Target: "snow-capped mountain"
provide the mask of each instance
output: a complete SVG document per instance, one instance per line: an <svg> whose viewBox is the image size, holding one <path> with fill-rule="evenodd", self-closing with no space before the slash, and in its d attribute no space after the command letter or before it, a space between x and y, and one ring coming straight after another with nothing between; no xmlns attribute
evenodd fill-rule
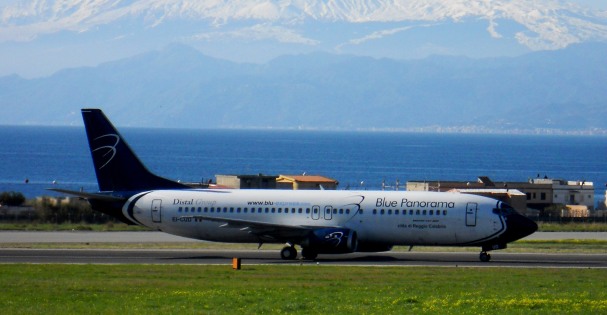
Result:
<svg viewBox="0 0 607 315"><path fill-rule="evenodd" d="M13 61L0 64L0 75L16 72L28 76L48 74L64 67L95 64L159 48L171 42L187 43L212 56L239 61L266 61L279 55L322 51L404 59L423 57L434 54L463 55L474 57L512 56L535 50L556 50L577 43L607 40L607 2L596 0L448 0L278 0L129 0L4 0L0 5L0 59Z"/></svg>

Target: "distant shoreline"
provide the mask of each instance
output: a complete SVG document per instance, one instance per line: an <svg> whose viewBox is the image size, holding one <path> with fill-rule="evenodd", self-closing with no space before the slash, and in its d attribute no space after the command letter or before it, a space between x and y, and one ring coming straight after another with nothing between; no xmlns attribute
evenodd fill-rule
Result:
<svg viewBox="0 0 607 315"><path fill-rule="evenodd" d="M215 128L177 128L171 127L123 126L117 125L126 130L132 129L147 130L196 130L203 131L207 130L220 131L274 131L278 132L285 131L318 132L357 133L388 133L421 134L438 135L442 134L457 135L503 135L526 136L586 136L597 137L607 136L607 129L596 128L572 130L540 128L528 129L530 128L514 129L494 129L478 126L432 126L408 128L367 128L349 129L322 127L284 127L250 126L240 127L226 126ZM4 127L11 128L66 128L73 129L80 128L84 131L84 125L42 125L12 124L10 125L0 124L0 128Z"/></svg>

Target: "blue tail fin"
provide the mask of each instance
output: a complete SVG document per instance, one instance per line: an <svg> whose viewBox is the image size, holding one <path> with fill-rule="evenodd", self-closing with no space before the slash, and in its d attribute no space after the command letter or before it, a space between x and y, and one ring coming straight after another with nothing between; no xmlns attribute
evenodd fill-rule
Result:
<svg viewBox="0 0 607 315"><path fill-rule="evenodd" d="M82 114L85 126L100 191L140 191L158 189L171 189L188 188L188 186L160 177L150 172L137 157L120 134L103 113L100 109L82 109Z"/></svg>

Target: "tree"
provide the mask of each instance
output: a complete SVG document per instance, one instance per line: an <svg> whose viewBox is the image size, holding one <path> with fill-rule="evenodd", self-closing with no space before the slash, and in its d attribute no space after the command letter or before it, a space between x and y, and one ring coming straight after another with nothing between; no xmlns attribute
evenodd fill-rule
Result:
<svg viewBox="0 0 607 315"><path fill-rule="evenodd" d="M9 191L11 192L2 192L0 195L0 205L13 206L21 206L25 201L26 200L23 194L19 192Z"/></svg>
<svg viewBox="0 0 607 315"><path fill-rule="evenodd" d="M544 217L557 218L561 218L563 215L563 211L569 209L563 204L553 204L543 209L545 210L543 212Z"/></svg>

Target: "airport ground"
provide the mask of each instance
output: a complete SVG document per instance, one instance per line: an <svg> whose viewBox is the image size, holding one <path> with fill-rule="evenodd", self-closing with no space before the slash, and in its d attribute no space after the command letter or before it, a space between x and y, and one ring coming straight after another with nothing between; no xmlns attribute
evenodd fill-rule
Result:
<svg viewBox="0 0 607 315"><path fill-rule="evenodd" d="M229 313L307 314L314 313L361 314L365 313L400 314L477 314L481 313L510 314L606 314L607 308L607 232L590 233L538 232L522 241L516 242L507 250L494 252L492 262L482 264L478 259L478 249L447 249L415 248L410 252L404 246L387 253L358 253L343 255L320 255L316 261L285 261L280 259L277 245L269 245L257 250L255 245L225 244L202 242L157 232L98 232L76 231L51 232L1 231L0 236L0 291L4 292L0 304L4 314L127 313L131 314L170 313L224 314ZM517 243L546 243L549 248L563 242L570 248L585 247L574 252L554 250L533 252L539 247L516 249ZM232 270L233 257L241 258L242 270ZM588 253L588 244L598 247L598 251ZM255 246L251 250L241 246Z"/></svg>
<svg viewBox="0 0 607 315"><path fill-rule="evenodd" d="M159 232L100 232L78 231L46 232L12 231L0 231L0 262L25 263L115 263L138 264L219 264L229 265L234 257L241 258L244 264L303 264L360 265L437 266L497 267L556 267L607 268L607 232L538 232L520 241L510 244L508 249L491 252L493 259L489 265L478 262L478 248L427 247L396 247L393 251L381 253L357 253L342 255L320 255L316 261L284 261L280 259L278 251L283 245L275 244L263 245L259 250L257 244L230 244L199 241Z"/></svg>

